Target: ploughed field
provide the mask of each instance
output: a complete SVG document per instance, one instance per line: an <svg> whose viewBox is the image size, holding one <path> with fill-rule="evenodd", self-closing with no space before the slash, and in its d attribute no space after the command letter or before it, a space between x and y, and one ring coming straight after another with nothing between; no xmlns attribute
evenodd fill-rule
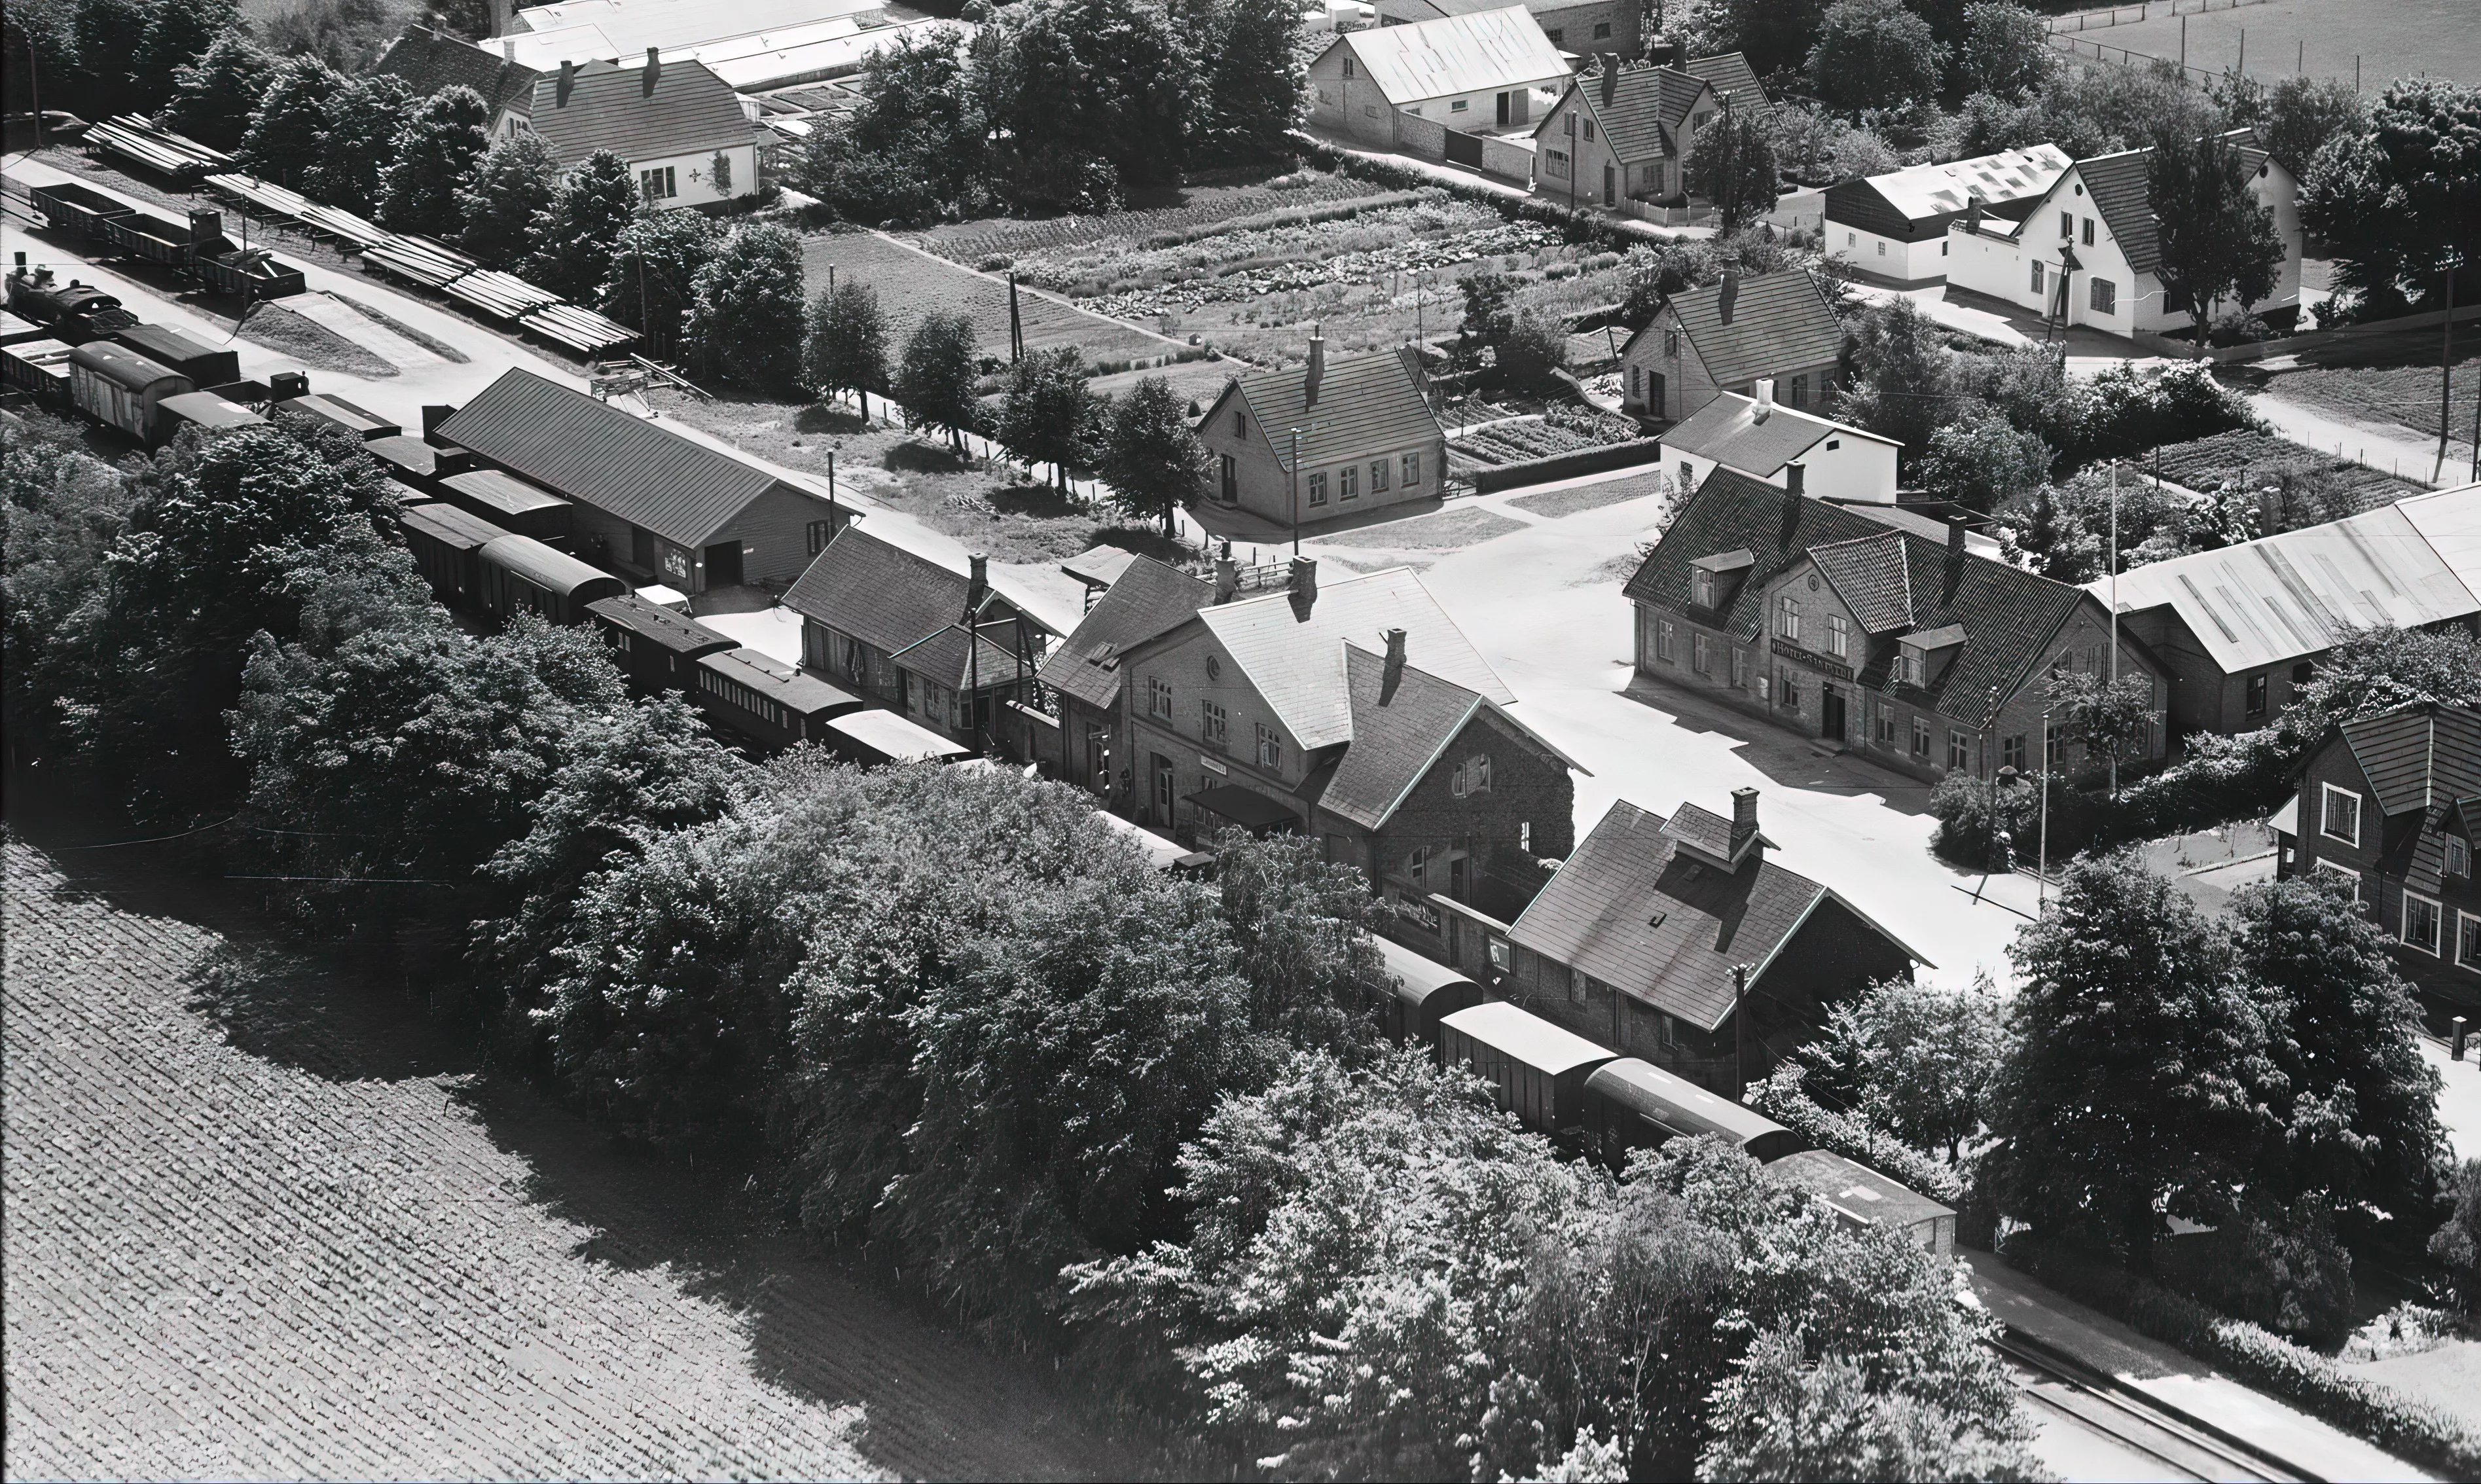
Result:
<svg viewBox="0 0 2481 1484"><path fill-rule="evenodd" d="M812 296L826 288L831 266L840 281L857 280L875 287L888 322L888 339L892 360L922 320L934 313L962 311L973 319L984 357L1005 361L1009 349L1009 307L1006 282L925 253L871 231L819 234L803 240L805 291ZM1088 313L1036 294L1020 294L1020 312L1027 348L1038 351L1065 345L1077 346L1090 364L1169 357L1178 348L1133 325Z"/></svg>

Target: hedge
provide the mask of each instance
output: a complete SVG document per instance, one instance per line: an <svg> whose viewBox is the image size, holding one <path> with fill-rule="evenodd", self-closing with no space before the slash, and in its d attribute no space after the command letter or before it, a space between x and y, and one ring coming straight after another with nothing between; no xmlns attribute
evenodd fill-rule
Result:
<svg viewBox="0 0 2481 1484"><path fill-rule="evenodd" d="M1942 1164L1859 1118L1826 1109L1803 1089L1804 1069L1791 1061L1779 1064L1765 1080L1748 1083L1743 1095L1746 1106L1787 1127L1815 1145L1879 1171L1921 1195L1960 1208L1967 1193L1958 1169Z"/></svg>
<svg viewBox="0 0 2481 1484"><path fill-rule="evenodd" d="M1477 494L1554 480L1657 462L1661 456L1660 439L1642 439L1579 449L1476 470L1472 481Z"/></svg>
<svg viewBox="0 0 2481 1484"><path fill-rule="evenodd" d="M2440 1409L2346 1370L2333 1359L2287 1341L2249 1321L2235 1319L2060 1242L2021 1233L2006 1241L2003 1254L2012 1264L2076 1300L2299 1405L2327 1421L2448 1478L2481 1478L2481 1436Z"/></svg>

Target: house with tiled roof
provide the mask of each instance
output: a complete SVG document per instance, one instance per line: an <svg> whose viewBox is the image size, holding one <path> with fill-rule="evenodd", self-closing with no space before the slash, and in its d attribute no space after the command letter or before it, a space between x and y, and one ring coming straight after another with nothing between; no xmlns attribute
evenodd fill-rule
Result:
<svg viewBox="0 0 2481 1484"><path fill-rule="evenodd" d="M1526 0L1525 7L1533 16L1551 46L1571 57L1609 52L1632 59L1642 53L1642 9L1625 0ZM1381 26L1415 24L1437 18L1504 8L1505 0L1373 0Z"/></svg>
<svg viewBox="0 0 2481 1484"><path fill-rule="evenodd" d="M1116 666L1130 791L1114 802L1143 825L1196 845L1227 826L1317 837L1328 859L1359 867L1391 910L1391 931L1409 946L1438 957L1447 932L1440 898L1495 916L1514 911L1529 894L1537 857L1564 854L1573 837L1573 764L1514 715L1515 696L1412 571L1400 568L1350 577L1321 588L1315 560L1295 558L1287 587L1209 604L1160 634L1120 650Z"/></svg>
<svg viewBox="0 0 2481 1484"><path fill-rule="evenodd" d="M1709 83L1674 66L1625 66L1606 57L1593 74L1573 80L1535 130L1535 193L1561 203L1615 205L1620 198L1650 199L1670 197L1684 192L1684 164L1696 133L1721 110L1719 99Z"/></svg>
<svg viewBox="0 0 2481 1484"><path fill-rule="evenodd" d="M841 515L827 500L757 465L529 371L511 368L452 415L437 430L440 439L468 451L483 464L512 473L572 503L568 534L578 556L642 583L662 583L694 598L713 589L746 585L777 588L793 581L826 545Z"/></svg>
<svg viewBox="0 0 2481 1484"><path fill-rule="evenodd" d="M640 66L622 67L597 62L581 66L563 60L557 72L536 78L530 118L532 127L551 143L561 169L570 169L600 149L628 160L644 202L655 207L709 204L756 194L760 137L733 90L701 62L665 59L650 46Z"/></svg>
<svg viewBox="0 0 2481 1484"><path fill-rule="evenodd" d="M494 136L512 134L530 125L535 81L543 74L499 50L470 42L419 24L408 26L371 65L372 73L399 77L416 97L428 97L452 85L464 85L480 94L491 111L489 129Z"/></svg>
<svg viewBox="0 0 2481 1484"><path fill-rule="evenodd" d="M1799 411L1776 401L1778 380L1760 378L1755 398L1723 392L1663 434L1664 464L1682 488L1690 489L1719 469L1819 498L1845 503L1891 507L1896 505L1899 443L1869 431Z"/></svg>
<svg viewBox="0 0 2481 1484"><path fill-rule="evenodd" d="M2057 145L2044 144L1944 163L1926 163L1828 186L1822 195L1826 251L1865 278L1908 287L1946 281L1950 257L1949 225L1974 214L2019 223L2033 212L2072 162Z"/></svg>
<svg viewBox="0 0 2481 1484"><path fill-rule="evenodd" d="M2158 220L2150 196L2150 146L2074 162L2020 220L1972 211L1948 223L1948 283L2006 300L2061 324L2089 325L2114 334L2157 333L2191 325L2189 305L2174 302L2162 280ZM2294 176L2257 143L2254 130L2240 129L2226 136L2236 145L2255 198L2270 215L2285 252L2270 297L2247 307L2262 317L2295 314L2300 302L2300 266L2304 244Z"/></svg>
<svg viewBox="0 0 2481 1484"><path fill-rule="evenodd" d="M2299 792L2274 818L2280 877L2319 872L2343 881L2394 941L2397 963L2409 979L2448 1013L2472 1016L2481 1004L2481 888L2476 888L2472 858L2481 843L2481 711L2430 700L2331 726L2301 768Z"/></svg>
<svg viewBox="0 0 2481 1484"><path fill-rule="evenodd" d="M1647 325L1631 337L1622 351L1624 409L1649 423L1670 423L1689 418L1724 392L1754 398L1761 380L1774 383L1773 401L1795 409L1828 406L1843 335L1826 290L1808 272L1795 268L1749 277L1729 272L1716 283L1665 297Z"/></svg>
<svg viewBox="0 0 2481 1484"><path fill-rule="evenodd" d="M1118 775L1127 765L1118 748L1123 727L1123 691L1119 669L1129 650L1180 624L1214 600L1214 585L1140 554L1118 552L1108 586L1070 634L1045 657L1039 675L1057 697L1061 749L1057 774L1110 799L1128 789Z"/></svg>
<svg viewBox="0 0 2481 1484"><path fill-rule="evenodd" d="M1536 1015L1731 1098L1815 1034L1832 1007L1875 980L1909 976L1920 957L1836 892L1767 858L1774 846L1759 831L1756 789L1736 790L1729 819L1686 801L1667 817L1616 801L1509 926L1503 994Z"/></svg>
<svg viewBox="0 0 2481 1484"><path fill-rule="evenodd" d="M1058 757L1057 719L1034 703L1046 649L1057 631L992 586L985 558L976 554L962 572L875 536L855 525L838 532L784 595L783 606L801 616L803 667L830 683L877 701L895 714L955 742L1028 761Z"/></svg>
<svg viewBox="0 0 2481 1484"><path fill-rule="evenodd" d="M2045 720L2052 673L2140 676L2150 681L2152 726L2137 764L2159 763L2167 742L2168 671L2139 638L2123 628L2113 664L2111 615L2092 594L1972 552L1959 520L1944 543L1873 520L1867 514L1723 470L1705 478L1624 589L1635 609L1634 663L1640 676L1697 691L1819 742L1933 782L1956 773L1992 779L2002 767L2083 775L2101 767L2077 739Z"/></svg>
<svg viewBox="0 0 2481 1484"><path fill-rule="evenodd" d="M1314 326L1305 365L1252 371L1232 378L1199 423L1196 432L1213 458L1209 499L1282 527L1304 525L1408 502L1439 498L1446 470L1446 434L1427 403L1420 372L1408 351L1381 351L1326 361L1323 339Z"/></svg>
<svg viewBox="0 0 2481 1484"><path fill-rule="evenodd" d="M1681 69L1710 84L1718 97L1736 113L1752 112L1761 119L1771 117L1773 106L1763 85L1743 53L1733 51L1700 58L1691 58L1678 64Z"/></svg>
<svg viewBox="0 0 2481 1484"><path fill-rule="evenodd" d="M1572 76L1567 63L1524 5L1511 5L1339 35L1309 65L1310 123L1386 148L1397 147L1398 111L1461 131L1484 131L1528 125L1534 116L1536 93L1554 95Z"/></svg>

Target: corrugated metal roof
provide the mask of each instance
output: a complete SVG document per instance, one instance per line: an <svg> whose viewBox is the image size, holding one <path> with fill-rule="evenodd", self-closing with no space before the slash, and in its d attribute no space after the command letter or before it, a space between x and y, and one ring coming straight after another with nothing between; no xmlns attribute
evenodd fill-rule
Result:
<svg viewBox="0 0 2481 1484"><path fill-rule="evenodd" d="M1781 1158L1765 1165L1769 1176L1790 1186L1817 1196L1845 1216L1867 1224L1905 1227L1953 1215L1955 1211L1861 1164L1828 1151L1813 1149Z"/></svg>
<svg viewBox="0 0 2481 1484"><path fill-rule="evenodd" d="M2348 629L2377 625L2416 627L2481 612L2481 486L2419 497L2419 521L2399 503L2331 523L2125 570L2117 578L2116 596L2122 612L2169 605L2226 675L2286 662L2331 648ZM2111 600L2112 581L2107 576L2085 586L2105 604ZM2423 527L2438 531L2457 560L2452 563L2423 532Z"/></svg>
<svg viewBox="0 0 2481 1484"><path fill-rule="evenodd" d="M1916 221L1967 211L1971 198L1977 195L1986 207L2037 197L2050 190L2074 162L2057 145L2048 143L1941 164L1922 164L1865 178L1880 196L1904 217Z"/></svg>
<svg viewBox="0 0 2481 1484"><path fill-rule="evenodd" d="M1615 1059L1616 1054L1505 1002L1489 1002L1454 1012L1441 1020L1443 1029L1452 1029L1503 1054L1525 1065L1554 1077L1577 1068Z"/></svg>
<svg viewBox="0 0 2481 1484"><path fill-rule="evenodd" d="M1393 568L1324 585L1305 608L1285 591L1201 610L1198 615L1303 749L1352 741L1352 713L1344 658L1345 639L1382 646L1387 629L1406 629L1408 663L1503 706L1515 703L1514 695L1411 569Z"/></svg>
<svg viewBox="0 0 2481 1484"><path fill-rule="evenodd" d="M1225 395L1237 394L1245 402L1261 434L1273 446L1278 465L1293 468L1292 428L1300 428L1299 456L1303 467L1313 469L1445 437L1422 394L1421 384L1402 352L1390 351L1330 360L1324 367L1315 406L1306 404L1306 366L1256 371L1235 378Z"/></svg>
<svg viewBox="0 0 2481 1484"><path fill-rule="evenodd" d="M766 471L528 371L511 368L439 428L439 436L554 490L684 546L700 546L760 495L776 487L816 499Z"/></svg>
<svg viewBox="0 0 2481 1484"><path fill-rule="evenodd" d="M1130 557L1108 590L1062 643L1044 662L1040 678L1064 693L1099 710L1109 710L1120 696L1118 658L1133 646L1169 630L1214 601L1214 586L1151 559L1125 553Z"/></svg>
<svg viewBox="0 0 2481 1484"><path fill-rule="evenodd" d="M559 100L561 86L558 75L544 75L535 82L530 124L552 144L561 169L572 169L597 150L608 149L630 161L698 153L754 143L756 135L731 88L706 66L693 61L666 62L655 70L650 88L644 66L615 67L595 63L574 74L564 106Z"/></svg>
<svg viewBox="0 0 2481 1484"><path fill-rule="evenodd" d="M1506 8L1349 33L1339 39L1390 103L1400 106L1442 96L1565 83L1572 73L1531 14L1521 5Z"/></svg>
<svg viewBox="0 0 2481 1484"><path fill-rule="evenodd" d="M1821 288L1806 270L1790 269L1738 280L1729 322L1724 320L1722 283L1685 291L1668 299L1684 331L1715 382L1728 388L1776 372L1834 362L1841 353L1843 330Z"/></svg>

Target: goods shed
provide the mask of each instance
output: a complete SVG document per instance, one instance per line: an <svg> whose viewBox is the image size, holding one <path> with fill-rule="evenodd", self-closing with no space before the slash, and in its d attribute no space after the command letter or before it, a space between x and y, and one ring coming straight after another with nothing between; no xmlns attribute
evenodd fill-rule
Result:
<svg viewBox="0 0 2481 1484"><path fill-rule="evenodd" d="M1612 1052L1503 1002L1490 1002L1452 1013L1440 1021L1440 1054L1445 1065L1465 1065L1496 1088L1500 1106L1516 1113L1522 1123L1545 1133L1575 1125L1581 1119L1585 1080L1594 1069L1616 1058Z"/></svg>

